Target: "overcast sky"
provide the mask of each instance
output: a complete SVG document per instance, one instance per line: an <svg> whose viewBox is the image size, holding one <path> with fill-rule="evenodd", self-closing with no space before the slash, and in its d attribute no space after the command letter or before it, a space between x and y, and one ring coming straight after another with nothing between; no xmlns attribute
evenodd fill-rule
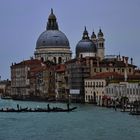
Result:
<svg viewBox="0 0 140 140"><path fill-rule="evenodd" d="M53 8L55 14L59 25L59 29L68 37L73 55L75 57L75 47L78 42L82 37L84 26L86 26L90 36L94 28L96 35L101 27L105 37L105 50L106 54L114 54L118 55L120 53L122 57L122 55L129 56L129 58L133 57L134 63L138 66L140 66L140 4L140 0L0 0L0 74L2 79L10 79L10 68L11 64L15 62L18 63L29 58L34 55L35 48L37 39L41 33L45 30L48 17L50 13L51 8Z"/></svg>

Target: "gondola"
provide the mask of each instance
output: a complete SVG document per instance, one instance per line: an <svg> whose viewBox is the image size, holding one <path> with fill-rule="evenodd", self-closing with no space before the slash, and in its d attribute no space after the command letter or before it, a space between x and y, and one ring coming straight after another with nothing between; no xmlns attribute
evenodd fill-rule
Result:
<svg viewBox="0 0 140 140"><path fill-rule="evenodd" d="M77 109L77 107L73 107L68 109L59 108L55 107L56 108L49 109L37 108L33 109L31 108L27 109L29 108L24 108L18 109L10 108L2 109L4 108L0 109L0 112L70 112L76 109Z"/></svg>

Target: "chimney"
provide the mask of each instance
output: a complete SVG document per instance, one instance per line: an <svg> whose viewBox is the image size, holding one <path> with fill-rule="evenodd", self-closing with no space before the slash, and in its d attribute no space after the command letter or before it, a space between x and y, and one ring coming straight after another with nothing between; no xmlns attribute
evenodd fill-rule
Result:
<svg viewBox="0 0 140 140"><path fill-rule="evenodd" d="M128 61L129 57L125 57L125 63L127 67L128 65Z"/></svg>

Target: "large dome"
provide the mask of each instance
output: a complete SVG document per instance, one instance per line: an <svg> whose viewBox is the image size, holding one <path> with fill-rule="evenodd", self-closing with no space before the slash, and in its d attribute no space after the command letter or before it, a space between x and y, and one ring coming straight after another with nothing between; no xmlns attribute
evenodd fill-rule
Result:
<svg viewBox="0 0 140 140"><path fill-rule="evenodd" d="M62 32L58 30L47 30L43 32L39 37L36 44L36 48L37 48L52 47L50 48L55 47L59 47L63 48L62 47L66 48L70 48L69 46L69 42L65 34Z"/></svg>
<svg viewBox="0 0 140 140"><path fill-rule="evenodd" d="M65 34L59 30L59 29L56 17L53 12L53 9L51 9L51 14L49 16L47 24L46 29L39 37L36 43L36 49L43 48L50 48L48 47L53 48L70 48L69 46L69 42Z"/></svg>
<svg viewBox="0 0 140 140"><path fill-rule="evenodd" d="M59 30L59 28L56 17L53 12L53 9L51 9L51 13L48 18L46 29L45 31L41 33L37 40L36 45L36 51L34 53L36 59L40 59L44 61L48 61L48 60L56 64L59 64L64 63L72 58L71 57L72 52L71 52L68 39L64 33Z"/></svg>

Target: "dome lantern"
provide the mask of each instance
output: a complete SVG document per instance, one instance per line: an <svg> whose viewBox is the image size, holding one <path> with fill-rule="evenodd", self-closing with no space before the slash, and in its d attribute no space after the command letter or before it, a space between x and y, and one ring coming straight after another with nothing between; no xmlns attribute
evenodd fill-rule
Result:
<svg viewBox="0 0 140 140"><path fill-rule="evenodd" d="M57 21L55 20L57 19L53 12L53 9L51 9L51 13L48 18L47 26L45 31L42 33L41 34L38 39L36 43L36 47L37 49L40 48L61 48L59 47L64 48L70 48L68 39L67 38L65 34L59 30Z"/></svg>
<svg viewBox="0 0 140 140"><path fill-rule="evenodd" d="M85 30L84 30L82 39L89 39L88 33L86 29L86 25L85 27Z"/></svg>
<svg viewBox="0 0 140 140"><path fill-rule="evenodd" d="M59 29L56 17L53 12L53 9L51 9L51 14L49 16L47 24L46 30L59 30Z"/></svg>

